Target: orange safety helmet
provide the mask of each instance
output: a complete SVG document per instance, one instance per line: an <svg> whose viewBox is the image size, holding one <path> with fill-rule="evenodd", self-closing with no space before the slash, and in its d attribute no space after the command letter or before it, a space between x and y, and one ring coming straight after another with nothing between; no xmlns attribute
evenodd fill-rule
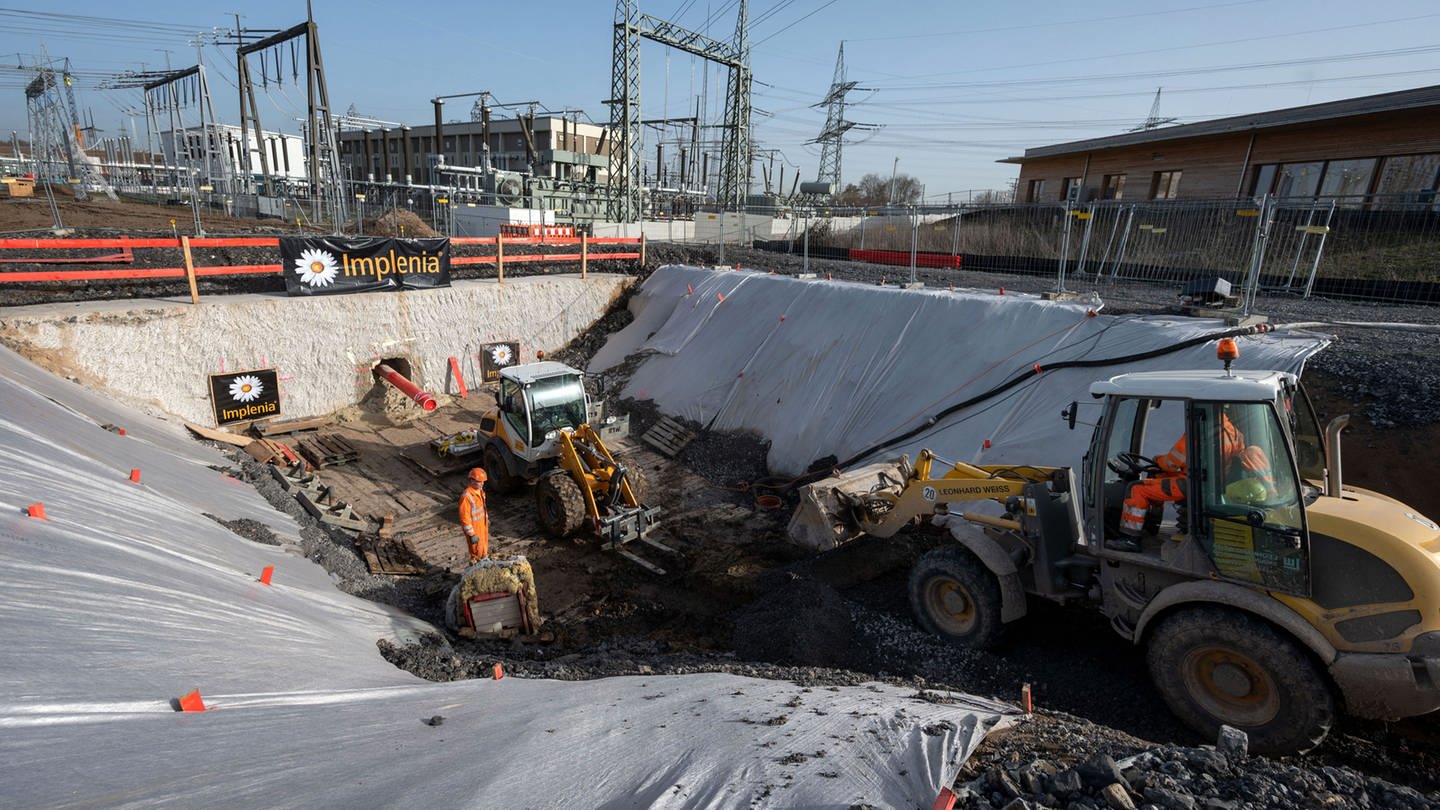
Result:
<svg viewBox="0 0 1440 810"><path fill-rule="evenodd" d="M484 469L480 467L476 467L471 470L468 476L469 480L475 482L483 483L487 481L488 477Z"/></svg>

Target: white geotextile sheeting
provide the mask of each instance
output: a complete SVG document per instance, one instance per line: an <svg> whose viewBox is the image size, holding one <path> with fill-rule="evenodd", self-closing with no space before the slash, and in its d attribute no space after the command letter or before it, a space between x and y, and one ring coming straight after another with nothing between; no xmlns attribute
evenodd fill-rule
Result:
<svg viewBox="0 0 1440 810"><path fill-rule="evenodd" d="M750 430L771 440L768 463L776 474L799 474L817 459L834 454L840 461L923 425L941 411L1040 366L1042 373L1000 394L943 419L913 439L887 448L867 460L880 460L927 448L949 460L991 464L1079 465L1100 410L1087 391L1092 381L1131 371L1218 367L1213 340L1151 359L1090 368L1052 369L1063 361L1116 358L1154 350L1228 328L1219 319L1093 314L1097 301L1051 301L1012 292L898 288L795 278L749 271L719 271L669 265L653 272L631 303L634 320L591 359L590 372L604 371L637 352L646 354L622 392L627 396L654 400L662 412L678 415L718 430ZM1299 372L1307 358L1328 342L1312 334L1276 332L1238 338L1242 356L1234 367ZM1076 430L1070 430L1059 414L1072 400L1080 403Z"/></svg>
<svg viewBox="0 0 1440 810"><path fill-rule="evenodd" d="M0 791L5 807L630 807L845 806L861 802L888 807L928 806L989 729L1011 723L1013 708L957 694L948 705L923 701L910 690L878 684L830 689L718 674L564 682L513 678L432 684L395 668L379 656L376 639L410 640L430 626L382 606L339 593L323 569L283 548L250 543L206 516L264 521L286 542L298 538L294 521L270 508L250 487L207 468L225 460L164 424L114 406L0 348ZM197 688L209 711L177 714L171 702ZM48 519L25 517L27 505L43 502ZM256 581L266 565L276 566L271 587ZM123 437L99 427L107 421L127 428Z"/></svg>

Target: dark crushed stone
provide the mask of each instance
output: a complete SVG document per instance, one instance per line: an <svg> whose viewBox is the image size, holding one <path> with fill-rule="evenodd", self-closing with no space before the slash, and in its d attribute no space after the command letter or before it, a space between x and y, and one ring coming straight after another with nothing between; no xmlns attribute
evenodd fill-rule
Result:
<svg viewBox="0 0 1440 810"><path fill-rule="evenodd" d="M204 515L229 529L241 537L254 542L266 545L279 546L282 542L267 525L246 517L232 520L225 520L205 512Z"/></svg>

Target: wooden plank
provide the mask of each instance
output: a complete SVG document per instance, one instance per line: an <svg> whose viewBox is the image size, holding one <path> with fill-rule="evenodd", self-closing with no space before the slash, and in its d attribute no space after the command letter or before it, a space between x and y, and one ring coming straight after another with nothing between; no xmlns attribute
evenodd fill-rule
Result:
<svg viewBox="0 0 1440 810"><path fill-rule="evenodd" d="M236 434L225 431L207 428L185 421L184 426L192 432L203 438L228 444L238 447L245 447L255 440L249 437Z"/></svg>
<svg viewBox="0 0 1440 810"><path fill-rule="evenodd" d="M443 504L426 509L417 510L404 515L397 516L392 525L393 530L397 533L414 530L435 521L446 520L458 520L458 507L452 504Z"/></svg>
<svg viewBox="0 0 1440 810"><path fill-rule="evenodd" d="M257 461L263 463L276 463L283 462L285 457L277 443L271 440L263 439L255 439L243 449Z"/></svg>
<svg viewBox="0 0 1440 810"><path fill-rule="evenodd" d="M182 252L192 304L198 304L198 293L191 248L188 235L183 235L181 238Z"/></svg>
<svg viewBox="0 0 1440 810"><path fill-rule="evenodd" d="M251 433L262 438L267 438L287 433L314 430L327 426L331 423L331 419L324 417L292 420L278 422L267 421L251 423Z"/></svg>
<svg viewBox="0 0 1440 810"><path fill-rule="evenodd" d="M427 560L435 560L464 553L463 532L458 525L449 525L445 526L433 526L423 530L405 534L402 538L414 551L420 557Z"/></svg>
<svg viewBox="0 0 1440 810"><path fill-rule="evenodd" d="M439 458L428 452L412 452L408 450L401 450L398 454L404 461L410 464L423 474L437 478L465 469L476 466L476 459L465 457L456 458L452 457Z"/></svg>

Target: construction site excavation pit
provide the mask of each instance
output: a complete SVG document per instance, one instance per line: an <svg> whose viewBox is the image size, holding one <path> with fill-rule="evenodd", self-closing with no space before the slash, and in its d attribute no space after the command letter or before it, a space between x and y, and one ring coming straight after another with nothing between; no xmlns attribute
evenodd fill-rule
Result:
<svg viewBox="0 0 1440 810"><path fill-rule="evenodd" d="M1048 300L1011 278L1004 301L994 291L819 281L778 274L676 266L659 268L643 280L551 277L430 292L338 297L318 302L253 295L194 307L182 302L13 307L0 316L7 345L103 394L159 416L215 428L202 379L223 369L277 368L285 409L269 439L301 456L317 435L329 436L330 462L311 471L364 531L303 509L269 465L240 446L214 445L229 458L226 469L300 524L299 550L326 569L341 591L396 607L434 626L434 631L379 641L379 654L397 667L433 682L505 678L570 681L715 673L767 679L814 691L880 683L939 701L959 692L1018 705L1027 684L1037 711L980 747L955 783L968 807L1004 806L993 798L1026 762L1048 763L1055 775L1073 766L1118 760L1135 794L1151 801L1164 790L1220 800L1241 783L1258 784L1268 806L1302 806L1325 793L1382 806L1432 806L1437 786L1433 720L1386 725L1344 720L1322 748L1300 759L1230 761L1204 769L1203 740L1170 715L1149 679L1142 650L1116 636L1090 611L1041 604L995 652L956 648L916 626L905 594L909 562L941 541L925 531L857 540L822 554L795 546L786 534L798 480L908 432L971 391L986 391L1014 374L1017 362L996 365L1025 345L1043 370L1000 406L941 424L913 441L886 447L882 457L932 446L969 463L1014 463L1079 464L1089 430L1069 431L1058 416L1078 381L1101 373L1061 368L1072 331L1103 322L1085 350L1120 355L1216 330L1225 324L1108 315L1100 298ZM557 360L592 373L612 413L628 419L629 434L607 441L618 457L644 471L642 499L662 509L657 531L675 555L636 551L664 565L663 578L603 548L593 537L549 538L539 529L530 488L489 496L492 558L524 557L533 571L544 632L468 639L445 630L444 601L466 565L454 506L476 456L442 457L434 446L475 426L496 401L496 385L482 383L485 345L514 341L521 359ZM1327 333L1307 332L1242 340L1245 367L1299 371L1324 364ZM384 365L436 398L433 413L382 379ZM275 542L272 527L222 518L231 531L259 543ZM106 356L105 345L155 345L145 361ZM1203 346L1161 368L1211 364L1214 346ZM641 438L662 423L681 437L663 450ZM1306 787L1288 800L1273 786L1297 780ZM277 342L273 323L305 324ZM290 420L318 421L320 427L283 431ZM463 397L449 358L461 367Z"/></svg>

